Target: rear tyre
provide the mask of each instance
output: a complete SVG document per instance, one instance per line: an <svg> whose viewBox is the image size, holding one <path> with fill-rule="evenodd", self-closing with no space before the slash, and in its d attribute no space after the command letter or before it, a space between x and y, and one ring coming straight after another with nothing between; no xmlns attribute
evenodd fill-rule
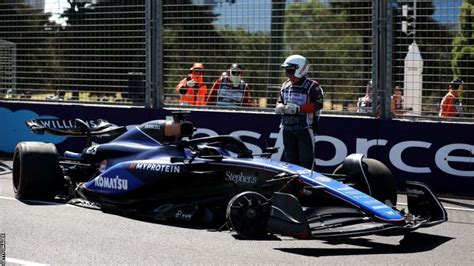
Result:
<svg viewBox="0 0 474 266"><path fill-rule="evenodd" d="M60 167L56 148L53 144L38 142L19 142L16 147L13 158L13 186L16 199L35 200L43 200L54 199L57 190L61 185L63 177L62 171Z"/></svg>
<svg viewBox="0 0 474 266"><path fill-rule="evenodd" d="M334 174L338 174L347 175L346 180L350 183L354 184L354 188L355 188L365 193L386 204L395 206L397 202L397 188L395 178L389 169L381 162L375 159L363 158L362 160L362 164L370 189L368 187L363 174L361 170L357 173L349 173L347 168L346 170L341 163L334 171Z"/></svg>
<svg viewBox="0 0 474 266"><path fill-rule="evenodd" d="M238 194L229 201L227 208L226 215L228 221L234 230L242 237L246 239L259 239L268 237L267 225L270 214L271 208L270 202L262 195L256 192L249 191Z"/></svg>

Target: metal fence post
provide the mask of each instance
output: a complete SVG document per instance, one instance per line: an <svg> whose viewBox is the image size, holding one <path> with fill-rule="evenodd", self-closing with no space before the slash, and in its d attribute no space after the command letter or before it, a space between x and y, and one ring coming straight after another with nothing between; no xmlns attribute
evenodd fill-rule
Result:
<svg viewBox="0 0 474 266"><path fill-rule="evenodd" d="M145 107L152 107L151 96L153 90L152 88L153 84L152 77L152 57L153 55L151 47L152 37L153 36L152 31L153 33L151 22L152 12L152 8L153 0L147 0L145 4L145 50L146 55L145 59L146 61L145 68L146 76L145 103Z"/></svg>
<svg viewBox="0 0 474 266"><path fill-rule="evenodd" d="M155 104L154 107L163 107L164 84L163 77L163 15L163 5L162 1L151 1L156 3L154 8L155 14L154 18L156 29L155 44L152 49L155 49L154 63L154 67L155 71L152 72L152 75L155 75L155 85L154 100Z"/></svg>
<svg viewBox="0 0 474 266"><path fill-rule="evenodd" d="M379 2L378 0L372 0L372 57L373 55L372 62L372 75L371 77L373 89L372 90L372 96L376 96L378 93L378 86L379 80L378 82L379 68L379 52L380 48L379 41ZM372 115L376 115L376 107L378 103L377 101L377 97L373 97ZM380 1L380 2L384 2L384 0Z"/></svg>
<svg viewBox="0 0 474 266"><path fill-rule="evenodd" d="M146 25L146 98L145 107L154 108L162 107L162 103L161 99L163 83L162 58L163 57L162 50L162 1L147 0L145 9L146 9L145 21Z"/></svg>
<svg viewBox="0 0 474 266"><path fill-rule="evenodd" d="M383 0L379 1L372 1L373 5L373 12L376 12L373 15L373 29L374 33L373 40L375 50L373 51L374 59L372 72L373 74L373 101L372 110L374 115L377 115L377 106L381 107L380 114L380 118L385 119L390 118L390 110L391 64L391 42L388 33L389 31L388 27L389 21L388 11L390 7L387 0Z"/></svg>
<svg viewBox="0 0 474 266"><path fill-rule="evenodd" d="M389 119L392 117L391 112L391 104L392 86L393 88L392 81L392 69L393 61L392 63L393 43L393 6L394 0L388 0L385 7L387 11L386 36L386 49L385 53L386 57L385 79L385 102L383 114L382 118Z"/></svg>

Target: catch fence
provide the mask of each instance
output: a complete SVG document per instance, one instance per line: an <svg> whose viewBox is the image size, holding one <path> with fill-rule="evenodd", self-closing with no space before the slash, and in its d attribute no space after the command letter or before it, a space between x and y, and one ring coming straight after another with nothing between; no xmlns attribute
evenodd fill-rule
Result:
<svg viewBox="0 0 474 266"><path fill-rule="evenodd" d="M305 56L310 64L308 76L320 82L325 94L324 113L370 116L438 119L439 105L452 79L460 78L464 81L464 92L460 97L464 111L463 120L474 118L474 89L473 51L474 7L468 1L454 0L432 1L377 1L333 0L329 1L281 0L248 1L240 0L69 0L40 0L18 1L8 0L0 2L1 100L17 100L58 101L103 104L135 105L150 107L179 107L179 94L176 89L177 83L188 75L190 67L196 62L203 63L205 68L204 81L209 91L213 84L232 63L239 63L243 68L243 78L250 86L253 106L232 108L232 110L272 112L278 98L279 88L285 77L280 65L287 56L297 53ZM393 112L391 97L396 86L400 87L404 94L403 109ZM365 110L358 108L359 99L364 98L369 80L373 87L371 92L373 107ZM219 107L205 105L194 108L215 109Z"/></svg>

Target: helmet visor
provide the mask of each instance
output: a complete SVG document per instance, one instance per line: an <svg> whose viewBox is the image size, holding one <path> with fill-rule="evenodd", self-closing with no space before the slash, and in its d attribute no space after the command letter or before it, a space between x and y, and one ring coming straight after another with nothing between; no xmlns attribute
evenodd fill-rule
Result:
<svg viewBox="0 0 474 266"><path fill-rule="evenodd" d="M242 71L238 69L231 69L230 71L230 75L233 76L240 76L242 73Z"/></svg>
<svg viewBox="0 0 474 266"><path fill-rule="evenodd" d="M296 72L296 68L285 68L285 72L286 76L291 77L289 76L294 76Z"/></svg>

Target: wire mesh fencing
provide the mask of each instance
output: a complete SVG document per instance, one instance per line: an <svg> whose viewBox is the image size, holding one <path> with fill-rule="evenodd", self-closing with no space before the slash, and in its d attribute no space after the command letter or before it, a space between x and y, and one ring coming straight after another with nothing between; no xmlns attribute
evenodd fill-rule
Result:
<svg viewBox="0 0 474 266"><path fill-rule="evenodd" d="M337 114L379 116L389 107L390 117L421 118L438 119L442 100L448 92L452 80L463 80L462 92L455 92L455 109L463 120L474 118L473 67L473 20L474 8L470 1L456 0L431 1L427 0L362 0L266 0L258 1L236 0L100 0L7 0L0 3L0 83L0 99L54 101L151 106L148 94L157 98L155 106L182 107L182 95L177 88L178 82L188 78L193 65L201 62L204 66L203 84L206 88L201 105L194 108L272 112L279 95L279 88L286 78L280 65L288 55L297 54L305 56L310 64L308 77L319 81L325 93L324 114ZM215 81L228 74L232 63L239 63L242 73L241 78L250 86L250 104L228 107L209 105L206 101ZM384 73L374 64L379 54L385 54L390 68ZM383 47L375 45L381 38L380 31L388 31L388 37ZM159 68L151 68L150 57L160 54ZM388 17L380 19L377 15L381 8L388 10ZM382 75L389 76L389 84L383 84L377 79ZM386 103L379 107L370 106L372 102ZM151 36L155 29L159 36ZM160 16L150 16L154 12Z"/></svg>
<svg viewBox="0 0 474 266"><path fill-rule="evenodd" d="M35 0L21 1L7 0L0 3L0 38L5 42L13 43L16 47L16 59L12 64L16 65L16 76L14 93L10 98L20 98L24 100L98 102L129 104L143 104L144 100L145 51L144 0L124 1L91 1Z"/></svg>

